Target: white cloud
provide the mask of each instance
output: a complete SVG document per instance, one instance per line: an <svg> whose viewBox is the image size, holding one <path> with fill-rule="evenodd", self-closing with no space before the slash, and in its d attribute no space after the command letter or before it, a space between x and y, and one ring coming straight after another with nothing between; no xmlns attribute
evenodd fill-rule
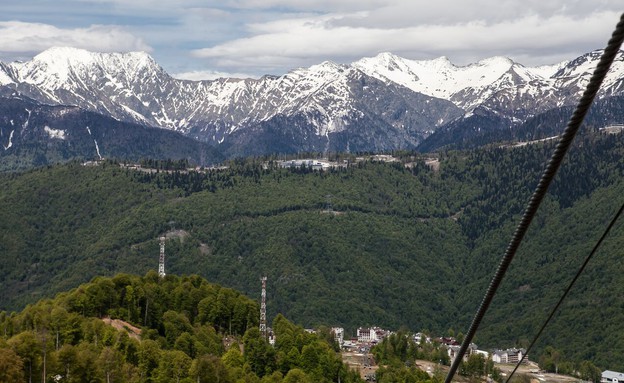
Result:
<svg viewBox="0 0 624 383"><path fill-rule="evenodd" d="M215 80L221 78L237 78L241 79L250 78L258 78L258 76L251 75L242 73L231 73L218 71L206 70L195 70L197 71L192 71L173 74L172 77L183 80L199 81L204 80Z"/></svg>
<svg viewBox="0 0 624 383"><path fill-rule="evenodd" d="M447 24L416 24L404 27L368 27L366 22L371 16L371 12L360 12L349 14L336 14L293 18L249 25L250 37L236 39L207 48L195 50L194 55L212 60L217 65L241 69L257 67L282 67L288 64L317 62L331 58L344 62L385 51L389 51L410 58L430 58L445 55L462 64L494 55L530 57L530 62L522 62L527 65L548 64L545 58L573 59L573 55L604 47L620 14L614 11L601 11L578 17L560 12L550 16L529 15L501 20L495 22L477 19Z"/></svg>
<svg viewBox="0 0 624 383"><path fill-rule="evenodd" d="M189 78L213 78L222 74L281 74L294 68L307 66L327 60L346 63L384 51L389 51L407 58L422 59L447 56L455 63L461 65L495 55L505 55L526 65L547 64L573 58L588 51L604 47L622 9L620 0L464 0L297 0L60 0L53 2L22 0L1 6L0 25L0 52L2 61L10 57L24 59L54 45L66 45L98 51L151 50L158 62L169 71L185 75Z"/></svg>
<svg viewBox="0 0 624 383"><path fill-rule="evenodd" d="M140 38L136 37L119 26L94 25L84 28L65 29L47 24L16 21L1 21L0 26L0 51L16 53L39 52L54 46L68 46L102 52L151 51L151 47Z"/></svg>

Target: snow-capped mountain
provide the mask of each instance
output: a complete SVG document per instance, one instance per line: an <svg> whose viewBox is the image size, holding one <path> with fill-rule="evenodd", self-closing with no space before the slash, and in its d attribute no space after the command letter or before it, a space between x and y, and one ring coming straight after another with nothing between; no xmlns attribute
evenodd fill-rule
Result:
<svg viewBox="0 0 624 383"><path fill-rule="evenodd" d="M141 158L156 158L187 159L199 165L207 165L222 161L224 157L218 150L211 146L167 129L159 129L121 121L74 106L44 105L33 100L19 97L4 98L0 96L0 172L9 169L15 170L59 162L64 162L77 158L86 159L119 158L137 161Z"/></svg>
<svg viewBox="0 0 624 383"><path fill-rule="evenodd" d="M389 150L415 147L433 132L450 123L461 126L461 119L485 112L491 119L493 129L500 122L503 129L549 109L576 103L600 55L600 51L591 52L571 61L543 67L526 67L503 57L494 57L465 66L456 66L444 57L433 60L409 60L387 53L345 65L328 62L294 70L281 76L265 76L259 79L243 79L225 78L212 81L186 81L172 78L147 53L95 53L73 48L50 48L27 62L0 63L0 96L24 96L51 105L72 105L120 120L174 130L197 139L230 148L230 152L238 154L310 150L321 151ZM602 97L621 94L624 90L624 57L620 53L600 93Z"/></svg>
<svg viewBox="0 0 624 383"><path fill-rule="evenodd" d="M437 127L461 115L462 111L449 102L413 92L394 84L390 86L361 72L356 68L327 62L307 68L295 70L282 76L266 76L260 79L223 79L199 82L178 80L171 77L146 53L106 54L68 48L52 48L23 63L12 63L0 68L0 84L5 95L18 93L45 103L75 105L123 120L172 129L205 141L221 143L238 130L250 129L277 117L298 117L308 121L307 133L321 139L311 150L344 150L344 147L333 147L330 141L333 134L351 130L356 125L365 130L364 122L383 127L385 133L377 138L369 137L375 142L371 147L390 149L397 147L413 147ZM383 136L393 137L386 146Z"/></svg>
<svg viewBox="0 0 624 383"><path fill-rule="evenodd" d="M417 92L452 101L456 105L469 113L479 107L488 109L506 117L523 120L531 116L553 108L573 104L577 101L589 80L602 52L594 51L571 61L567 61L548 66L534 67L526 67L507 58L501 57L493 57L465 66L456 66L444 57L433 60L409 60L385 52L373 58L364 58L352 64L356 68L387 83L398 83ZM600 96L604 97L621 93L624 79L624 54L620 52L601 90Z"/></svg>
<svg viewBox="0 0 624 383"><path fill-rule="evenodd" d="M505 57L495 57L483 60L477 63L463 67L454 66L447 57L442 57L432 60L423 60L419 61L405 59L390 53L381 53L375 57L362 59L353 63L353 66L372 76L383 80L397 83L407 87L417 92L449 100L456 94L468 88L483 88L490 85L496 81L515 64ZM461 105L470 105L470 103L462 102Z"/></svg>

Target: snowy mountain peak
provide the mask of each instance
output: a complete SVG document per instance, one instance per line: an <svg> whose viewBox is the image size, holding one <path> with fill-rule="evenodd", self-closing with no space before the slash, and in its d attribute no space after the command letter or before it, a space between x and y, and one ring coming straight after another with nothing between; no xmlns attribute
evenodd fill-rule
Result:
<svg viewBox="0 0 624 383"><path fill-rule="evenodd" d="M100 53L94 53L83 49L70 47L56 46L57 47L52 47L40 53L33 58L33 61L38 62L63 62L67 63L84 62L88 62L93 61L93 57Z"/></svg>
<svg viewBox="0 0 624 383"><path fill-rule="evenodd" d="M569 64L569 61L565 61L550 65L544 65L530 68L533 72L539 75L543 78L547 79L552 77L563 68Z"/></svg>
<svg viewBox="0 0 624 383"><path fill-rule="evenodd" d="M301 73L306 74L323 75L327 75L334 76L343 73L349 69L349 67L330 61L325 61L320 64L314 65L308 68L303 68L298 71Z"/></svg>
<svg viewBox="0 0 624 383"><path fill-rule="evenodd" d="M596 50L580 56L577 58L569 62L558 71L554 76L561 77L566 77L585 74L590 75L595 68L603 51L604 50ZM623 60L622 50L620 51L615 60L615 66L617 66L617 62Z"/></svg>
<svg viewBox="0 0 624 383"><path fill-rule="evenodd" d="M9 73L9 69L5 64L1 63L0 64L0 86L6 85L14 83L14 81L11 77Z"/></svg>
<svg viewBox="0 0 624 383"><path fill-rule="evenodd" d="M54 88L61 86L67 81L73 67L80 65L91 65L93 61L93 54L85 50L67 47L54 47L40 53L31 60L25 63L12 63L11 65L17 74L19 80L33 84L40 85L44 85Z"/></svg>
<svg viewBox="0 0 624 383"><path fill-rule="evenodd" d="M475 65L499 68L509 68L515 64L513 60L503 56L494 56L489 58L483 59L477 62Z"/></svg>
<svg viewBox="0 0 624 383"><path fill-rule="evenodd" d="M398 57L388 53L384 53L371 58L364 58L351 64L355 67L372 76L387 82L396 82L417 92L431 96L450 100L453 95L469 87L482 87L492 83L498 79L514 65L513 61L504 57L494 57L482 60L477 63L461 67L453 64L448 58L444 56L431 60L411 60Z"/></svg>
<svg viewBox="0 0 624 383"><path fill-rule="evenodd" d="M455 66L450 60L447 56L441 56L435 59L429 61L434 67L455 67Z"/></svg>
<svg viewBox="0 0 624 383"><path fill-rule="evenodd" d="M604 50L596 50L585 54L560 66L560 67L552 77L556 80L558 87L568 87L575 88L576 92L580 94L589 81L596 67ZM624 51L620 50L616 56L602 84L600 94L615 94L624 91Z"/></svg>
<svg viewBox="0 0 624 383"><path fill-rule="evenodd" d="M139 72L145 70L152 72L165 73L150 55L144 52L114 53L95 53L82 49L67 47L52 47L40 53L30 61L23 63L16 62L9 65L17 75L19 81L28 83L42 87L48 90L54 90L65 87L74 79L82 83L87 78L95 75L120 73L129 77L134 77Z"/></svg>
<svg viewBox="0 0 624 383"><path fill-rule="evenodd" d="M118 52L109 53L93 52L78 48L57 46L48 49L35 56L32 61L36 62L57 63L64 63L72 65L90 65L94 63L101 63L115 61L123 61L129 63L133 63L137 65L157 65L154 59L148 53L139 51L122 53Z"/></svg>
<svg viewBox="0 0 624 383"><path fill-rule="evenodd" d="M210 142L221 143L231 139L244 139L247 129L259 132L265 128L269 131L286 126L300 133L287 133L294 140L320 139L329 148L330 134L343 134L341 140L352 140L357 131L362 143L380 133L375 148L403 147L399 137L407 138L412 146L445 123L480 108L509 121L521 121L536 113L572 103L587 81L602 51L591 52L569 62L534 68L523 66L506 57L493 57L463 66L455 65L445 56L429 60L411 60L386 52L346 65L328 61L306 68L299 68L282 75L242 80L227 78L210 81L186 81L173 79L145 52L115 53L95 53L76 48L56 47L43 52L26 63L0 64L0 90L9 94L20 94L48 104L75 105L122 120L172 129ZM620 53L605 82L603 95L624 94L624 56ZM381 144L386 133L382 129L391 129L396 140L391 145Z"/></svg>
<svg viewBox="0 0 624 383"><path fill-rule="evenodd" d="M498 56L487 58L474 63L462 66L453 65L446 57L429 60L409 60L387 53L356 61L352 65L367 74L387 83L396 83L423 94L452 101L456 105L468 112L479 106L483 106L490 110L495 110L514 118L522 119L538 111L567 104L556 90L565 88L568 96L572 96L581 92L592 73L602 52L598 50L581 56L573 61L538 67L526 67L506 57ZM616 94L624 90L624 55L620 53L607 76L604 86L603 94Z"/></svg>
<svg viewBox="0 0 624 383"><path fill-rule="evenodd" d="M389 66L394 65L404 59L396 55L389 52L383 52L370 59L371 60L375 61L381 64L385 64ZM363 59L364 61L367 59Z"/></svg>

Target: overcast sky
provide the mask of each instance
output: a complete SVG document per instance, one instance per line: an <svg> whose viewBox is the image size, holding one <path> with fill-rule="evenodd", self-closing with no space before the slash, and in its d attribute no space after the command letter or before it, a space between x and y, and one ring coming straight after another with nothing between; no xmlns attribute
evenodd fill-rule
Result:
<svg viewBox="0 0 624 383"><path fill-rule="evenodd" d="M27 60L51 46L69 46L104 52L148 51L168 73L180 78L205 79L221 76L258 77L264 74L282 74L294 68L305 67L328 60L340 63L347 63L383 52L391 52L408 59L429 59L445 55L458 66L496 55L506 56L527 66L553 64L605 46L624 8L620 0L291 0L3 0L0 5L0 61Z"/></svg>

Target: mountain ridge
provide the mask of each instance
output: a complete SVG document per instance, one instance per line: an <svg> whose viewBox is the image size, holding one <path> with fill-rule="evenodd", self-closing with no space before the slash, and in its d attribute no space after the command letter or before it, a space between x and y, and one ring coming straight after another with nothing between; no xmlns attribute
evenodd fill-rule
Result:
<svg viewBox="0 0 624 383"><path fill-rule="evenodd" d="M478 109L489 110L503 122L500 128L509 128L547 110L573 104L586 84L601 51L593 51L575 59L548 66L526 67L506 57L491 57L469 65L457 66L444 57L431 60L408 60L387 52L346 65L326 61L307 68L295 69L280 76L264 76L258 79L225 78L202 81L179 80L172 77L144 52L116 53L96 53L74 48L52 48L23 63L0 63L0 95L22 95L47 104L73 105L124 121L169 129L216 146L223 145L242 155L255 153L252 140L284 142L282 146L268 145L278 152L319 151L378 151L414 148L435 131L462 117L468 117ZM624 93L624 56L621 51L598 97L607 97ZM295 120L296 130L286 124Z"/></svg>
<svg viewBox="0 0 624 383"><path fill-rule="evenodd" d="M42 104L30 99L21 97L0 97L0 170L21 170L59 162L65 162L73 160L100 160L104 158L117 158L136 161L142 158L157 158L184 159L194 164L204 166L220 162L225 158L216 148L169 130L130 123L118 120L74 106Z"/></svg>
<svg viewBox="0 0 624 383"><path fill-rule="evenodd" d="M577 100L589 79L602 51L596 50L580 56L574 60L536 67L527 67L505 57L491 57L472 64L457 67L444 57L433 60L410 60L386 53L356 61L354 65L370 75L383 80L399 83L415 91L449 100L469 113L478 107L487 107L507 117L523 119L552 108L568 105ZM621 93L624 74L624 55L621 50L605 81L599 97ZM433 88L441 84L447 84L446 88ZM405 72L415 75L412 77L405 77ZM391 68L405 68L398 72Z"/></svg>

